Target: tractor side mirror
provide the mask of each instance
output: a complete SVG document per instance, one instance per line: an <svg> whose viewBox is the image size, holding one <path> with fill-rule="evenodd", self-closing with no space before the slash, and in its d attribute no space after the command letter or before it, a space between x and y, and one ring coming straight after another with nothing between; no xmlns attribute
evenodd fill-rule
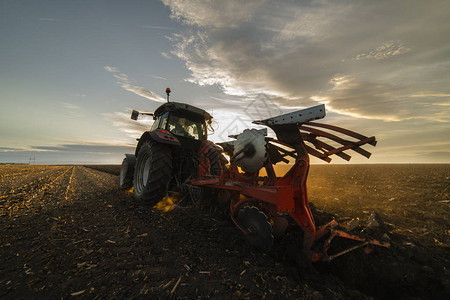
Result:
<svg viewBox="0 0 450 300"><path fill-rule="evenodd" d="M139 111L135 110L132 110L131 117L132 120L137 120L139 115Z"/></svg>

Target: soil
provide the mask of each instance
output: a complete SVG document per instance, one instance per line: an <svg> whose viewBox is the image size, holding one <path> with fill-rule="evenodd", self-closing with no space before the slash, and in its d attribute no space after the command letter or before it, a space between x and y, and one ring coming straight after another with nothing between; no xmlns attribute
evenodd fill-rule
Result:
<svg viewBox="0 0 450 300"><path fill-rule="evenodd" d="M450 165L315 165L311 167L308 185L313 214L318 225L324 224L334 218L343 224L354 218L358 218L357 234L381 236L390 240L391 248L376 247L370 255L359 249L326 263L308 263L301 253L302 233L298 226L290 225L284 236L276 240L271 254L264 254L251 248L229 218L216 207L199 204L181 203L172 211L162 212L143 202L135 201L131 192L118 190L118 174L121 166L52 166L2 165L0 171L0 296L8 299L27 298L171 298L258 299L262 298L309 299L349 298L450 299L450 263L449 199ZM379 215L380 226L369 230L364 224L374 211Z"/></svg>

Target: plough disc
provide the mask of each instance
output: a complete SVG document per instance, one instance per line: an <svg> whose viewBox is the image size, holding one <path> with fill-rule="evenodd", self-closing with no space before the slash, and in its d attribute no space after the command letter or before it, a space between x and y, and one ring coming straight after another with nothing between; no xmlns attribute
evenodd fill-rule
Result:
<svg viewBox="0 0 450 300"><path fill-rule="evenodd" d="M241 227L247 232L246 237L249 243L254 247L264 252L270 252L274 240L272 227L268 220L266 215L256 207L252 206L246 206L239 211L238 216L238 220Z"/></svg>

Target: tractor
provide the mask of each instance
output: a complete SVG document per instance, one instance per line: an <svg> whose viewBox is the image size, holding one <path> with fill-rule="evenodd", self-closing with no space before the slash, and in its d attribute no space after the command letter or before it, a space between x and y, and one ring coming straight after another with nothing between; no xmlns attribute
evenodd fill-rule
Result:
<svg viewBox="0 0 450 300"><path fill-rule="evenodd" d="M169 102L170 89L166 89L168 103L163 104L153 113L142 113L152 115L155 121L150 131L146 131L138 140L135 154L126 154L122 164L120 176L120 187L124 189L134 186L135 198L155 203L170 193L175 192L181 194L183 198L189 195L194 198L192 191L212 190L215 202L228 205L230 218L243 233L251 245L264 252L270 252L274 241L274 237L283 233L290 221L298 224L303 230L303 252L310 261L330 261L344 254L361 247L370 248L375 245L389 248L389 243L354 235L340 227L335 220L317 228L308 201L306 184L310 163L309 154L329 163L333 154L347 161L352 157L344 151L352 151L369 158L372 154L360 146L367 145L376 146L376 137L370 137L339 127L313 121L326 117L324 104L266 119L253 121L254 124L268 126L276 135L276 139L267 135L267 129L245 129L242 133L229 136L233 140L217 144L207 140L207 128L211 123L212 117L205 110L183 103ZM330 243L336 236L354 241L356 245L337 253L329 254ZM283 175L276 174L274 164L285 163L290 169ZM139 112L133 110L131 118L136 120ZM223 154L231 158L229 162Z"/></svg>
<svg viewBox="0 0 450 300"><path fill-rule="evenodd" d="M184 184L187 180L195 177L201 161L207 161L208 172L212 175L220 175L223 171L227 162L225 157L221 155L222 149L207 139L207 129L211 124L212 116L204 110L185 103L171 102L167 101L152 113L141 113L133 109L131 119L136 120L140 114L153 116L154 122L150 130L143 133L139 139L134 154L126 154L122 164L119 180L120 189L127 189L133 186L135 198L154 204L160 200L170 191L176 191L185 186ZM167 95L169 100L170 89L167 89Z"/></svg>

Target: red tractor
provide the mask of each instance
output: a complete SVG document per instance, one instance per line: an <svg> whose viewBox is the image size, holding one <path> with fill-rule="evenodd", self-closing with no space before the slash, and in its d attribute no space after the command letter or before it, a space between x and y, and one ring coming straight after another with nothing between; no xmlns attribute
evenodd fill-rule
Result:
<svg viewBox="0 0 450 300"><path fill-rule="evenodd" d="M365 144L376 145L375 137L368 137L339 127L311 121L325 117L325 106L321 105L264 120L254 121L255 124L268 126L275 132L277 139L266 136L267 130L247 129L240 134L231 136L234 140L217 145L207 140L207 126L213 118L206 111L187 104L172 102L168 102L159 107L153 114L155 121L150 131L145 132L140 138L134 155L127 154L123 162L120 177L120 187L125 189L134 185L134 197L156 203L169 193L174 191L186 195L194 189L201 190L205 188L216 191L217 202L228 204L231 218L254 247L266 252L271 250L275 235L287 228L288 220L294 220L304 231L303 253L312 261L329 261L352 250L368 245L389 246L389 244L375 240L356 236L341 230L335 220L319 228L316 227L307 199L306 181L309 169L309 155L315 156L327 162L331 161L330 155L336 155L345 160L350 160L351 156L344 152L350 150L369 158L371 154L360 147ZM342 237L356 241L357 245L335 254L327 254L333 237ZM291 166L288 172L282 176L276 176L274 165L282 162ZM229 164L222 153L226 153L231 158ZM136 119L139 113L133 110L132 119Z"/></svg>
<svg viewBox="0 0 450 300"><path fill-rule="evenodd" d="M134 154L127 154L123 161L120 176L120 188L127 189L134 185L134 194L136 198L155 203L160 200L170 191L180 190L188 180L197 177L197 170L201 160L205 155L209 163L209 174L220 175L227 160L221 155L222 149L207 139L207 127L211 122L212 117L206 111L185 103L169 102L162 105L152 114L155 121L150 130L143 133L140 137ZM133 110L132 119L137 119L139 112Z"/></svg>

